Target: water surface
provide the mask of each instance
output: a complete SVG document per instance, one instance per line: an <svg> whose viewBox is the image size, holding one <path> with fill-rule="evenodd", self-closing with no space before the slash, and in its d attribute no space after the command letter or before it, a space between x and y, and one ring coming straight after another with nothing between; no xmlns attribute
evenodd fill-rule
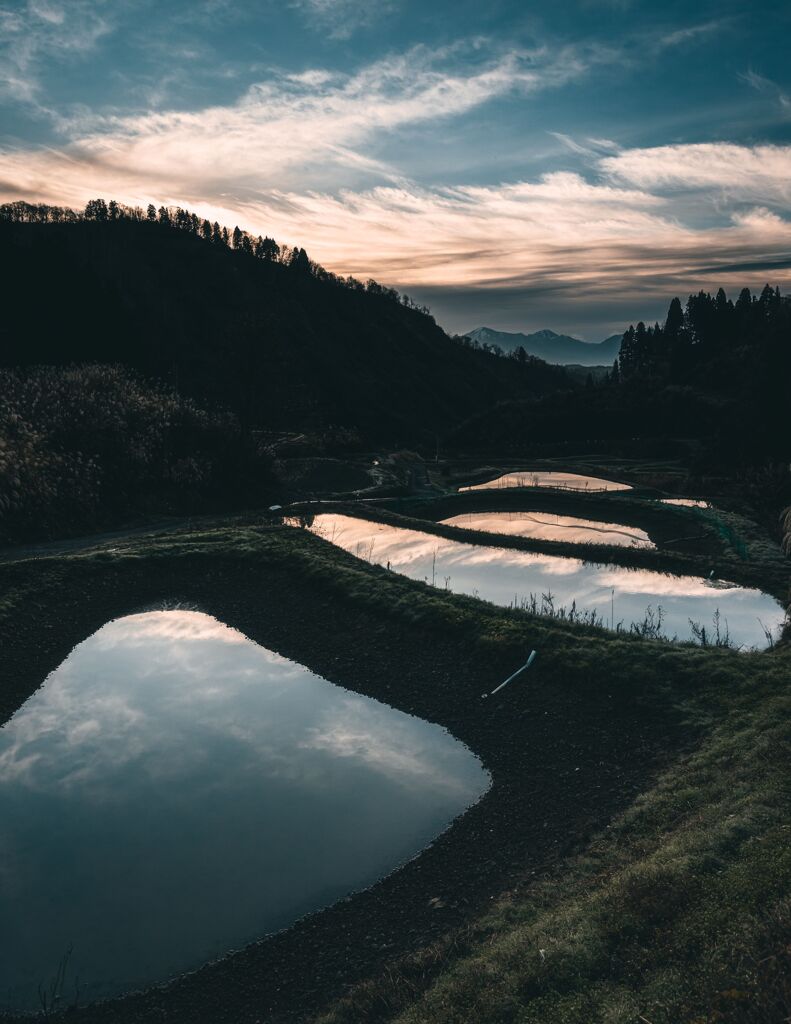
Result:
<svg viewBox="0 0 791 1024"><path fill-rule="evenodd" d="M700 499L680 498L668 498L664 499L660 499L661 503L681 507L690 507L707 509L711 507L710 503Z"/></svg>
<svg viewBox="0 0 791 1024"><path fill-rule="evenodd" d="M573 603L577 614L594 614L604 626L627 628L662 613L661 635L682 640L695 639L690 620L706 629L709 642L714 639L714 619L718 612L721 638L727 629L732 644L761 648L768 644L764 627L777 637L784 621L784 611L778 602L763 592L717 581L584 562L578 559L455 542L429 533L390 526L336 514L319 514L310 529L353 554L430 584L506 606L531 607L531 594L538 606L570 609ZM548 606L541 596L552 595Z"/></svg>
<svg viewBox="0 0 791 1024"><path fill-rule="evenodd" d="M563 541L574 543L601 544L645 548L656 548L644 530L615 523L608 523L576 517L539 512L509 512L482 512L464 513L442 520L443 524L467 529L542 540Z"/></svg>
<svg viewBox="0 0 791 1024"><path fill-rule="evenodd" d="M550 471L519 471L507 473L490 481L458 488L461 492L485 489L539 487L577 491L598 492L630 490L630 485L601 478L573 473Z"/></svg>
<svg viewBox="0 0 791 1024"><path fill-rule="evenodd" d="M79 646L0 731L0 1008L37 1009L37 985L50 982L64 953L72 946L64 995L71 999L78 975L84 1001L160 981L289 924L298 917L368 885L417 853L486 790L489 778L476 757L443 729L333 685L300 666L264 649L209 616L188 610L137 614L111 622Z"/></svg>

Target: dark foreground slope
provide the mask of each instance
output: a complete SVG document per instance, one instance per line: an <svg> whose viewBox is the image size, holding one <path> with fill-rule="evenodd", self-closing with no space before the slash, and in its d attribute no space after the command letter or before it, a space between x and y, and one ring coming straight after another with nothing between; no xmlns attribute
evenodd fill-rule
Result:
<svg viewBox="0 0 791 1024"><path fill-rule="evenodd" d="M279 429L323 428L332 425L354 428L366 439L402 444L428 438L502 398L541 393L566 382L562 372L537 362L525 366L466 348L452 341L428 314L400 302L387 289L345 286L317 275L315 267L264 260L161 223L124 219L100 222L80 220L70 223L0 223L0 267L7 297L0 333L0 365L65 364L74 362L121 363L161 379L202 402L216 402L236 412L245 423Z"/></svg>

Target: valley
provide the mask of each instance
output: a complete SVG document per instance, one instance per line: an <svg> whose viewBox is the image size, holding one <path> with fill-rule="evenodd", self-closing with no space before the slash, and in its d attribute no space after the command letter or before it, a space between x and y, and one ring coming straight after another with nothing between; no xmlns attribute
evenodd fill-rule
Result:
<svg viewBox="0 0 791 1024"><path fill-rule="evenodd" d="M622 371L584 382L535 358L502 356L451 339L426 312L375 284L335 279L298 252L212 242L182 210L182 228L127 210L113 223L24 210L34 221L5 218L0 239L21 303L4 325L0 451L0 808L4 874L0 910L17 923L15 945L0 965L0 1021L21 1024L31 1014L83 1024L223 1024L430 1024L636 1020L765 1024L785 998L788 861L786 783L789 730L789 577L781 514L791 503L779 394L770 394L735 444L724 446L743 382L712 383L720 356L700 344L686 364L677 335L637 335ZM66 293L91 279L100 297L85 316L48 309L26 323L32 268ZM772 362L789 303L767 292L725 315L765 325L759 376ZM105 326L119 307L134 312L113 334Z"/></svg>
<svg viewBox="0 0 791 1024"><path fill-rule="evenodd" d="M207 614L341 686L445 727L468 746L492 775L492 789L416 859L363 892L146 995L81 1007L81 1021L143 1021L160 1005L170 1014L218 1020L253 1021L263 1002L272 1021L378 1019L371 1009L385 1000L395 1016L447 990L446 971L460 978L474 968L482 935L506 937L541 896L543 915L569 914L570 886L586 886L585 850L596 849L598 885L617 886L628 866L609 849L605 828L614 826L626 851L641 849L643 827L636 828L632 800L655 802L659 830L668 825L665 790L675 773L686 779L729 738L732 720L756 723L781 697L787 666L785 643L768 653L739 653L713 641L681 645L623 627L610 639L608 624L522 603L499 609L474 595L458 595L438 574L427 579L424 565L408 578L382 565L390 550L344 553L323 523L402 523L432 546L446 536L470 538L480 551L534 550L614 557L625 567L637 556L665 566L680 558L690 576L715 560L734 578L758 582L780 596L786 566L753 522L730 544L706 511L663 505L639 485L641 466L633 467L629 489L589 493L535 486L466 491L457 465L427 468L428 492L370 498L320 492L310 501L267 514L173 524L24 557L9 557L1 569L4 581L3 622L16 624L3 646L6 715L80 641L108 620L135 614ZM457 509L462 520L481 500L486 507L562 509L609 521L643 523L658 547L651 550L489 534L440 523ZM504 680L533 648L539 655L534 667L484 708L480 693ZM703 530L701 550L674 551L675 519ZM686 839L702 857L717 833L700 824ZM19 602L34 592L38 621L20 629ZM302 950L311 949L311 979L298 977L295 967ZM350 475L331 463L323 473L330 486ZM770 799L762 827L771 851L774 833ZM493 998L481 977L475 998ZM704 912L694 900L684 915ZM763 871L764 861L737 870ZM659 957L674 955L671 939ZM458 489L439 485L453 478Z"/></svg>

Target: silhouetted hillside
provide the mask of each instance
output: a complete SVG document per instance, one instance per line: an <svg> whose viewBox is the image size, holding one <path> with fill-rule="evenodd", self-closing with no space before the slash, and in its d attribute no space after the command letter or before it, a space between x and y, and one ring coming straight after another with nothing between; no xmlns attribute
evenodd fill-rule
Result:
<svg viewBox="0 0 791 1024"><path fill-rule="evenodd" d="M13 366L37 364L122 363L166 382L182 394L230 408L248 425L295 429L340 425L356 429L367 439L399 443L428 437L505 398L542 393L565 382L562 372L538 362L518 363L471 350L451 340L427 313L382 286L337 279L310 262L302 249L289 250L287 261L276 243L202 223L185 211L126 211L88 208L84 216L15 204L0 222L0 255L6 300L0 333L0 365ZM19 221L19 211L30 210L33 221L43 209L42 222Z"/></svg>

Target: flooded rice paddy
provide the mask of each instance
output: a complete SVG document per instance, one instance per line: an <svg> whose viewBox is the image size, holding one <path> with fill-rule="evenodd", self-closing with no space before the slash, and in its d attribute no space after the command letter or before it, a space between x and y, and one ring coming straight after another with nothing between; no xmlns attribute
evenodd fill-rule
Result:
<svg viewBox="0 0 791 1024"><path fill-rule="evenodd" d="M567 472L549 471L518 471L507 473L486 482L460 487L460 492L493 489L537 487L588 492L602 492L630 490L631 486L627 484L596 477Z"/></svg>
<svg viewBox="0 0 791 1024"><path fill-rule="evenodd" d="M708 643L725 642L744 648L762 648L779 635L785 616L781 605L768 594L719 581L585 562L579 559L456 542L417 530L400 528L328 512L314 517L311 530L356 556L437 587L487 600L499 605L557 614L560 608L577 618L606 626L684 640L703 640Z"/></svg>
<svg viewBox="0 0 791 1024"><path fill-rule="evenodd" d="M489 532L511 536L520 536L538 540L564 541L571 543L601 544L643 548L656 548L647 533L642 529L570 516L539 512L473 512L461 514L441 520L443 524L476 531Z"/></svg>
<svg viewBox="0 0 791 1024"><path fill-rule="evenodd" d="M416 854L484 793L490 781L479 760L444 729L343 689L255 643L211 617L191 610L137 613L111 622L80 644L0 731L0 1009L39 1009L38 985L49 987L62 967L64 1004L71 1001L78 985L81 1003L166 979L250 942L377 880Z"/></svg>
<svg viewBox="0 0 791 1024"><path fill-rule="evenodd" d="M661 503L673 506L707 509L711 507L710 503L700 499L680 498L667 498L660 499Z"/></svg>

